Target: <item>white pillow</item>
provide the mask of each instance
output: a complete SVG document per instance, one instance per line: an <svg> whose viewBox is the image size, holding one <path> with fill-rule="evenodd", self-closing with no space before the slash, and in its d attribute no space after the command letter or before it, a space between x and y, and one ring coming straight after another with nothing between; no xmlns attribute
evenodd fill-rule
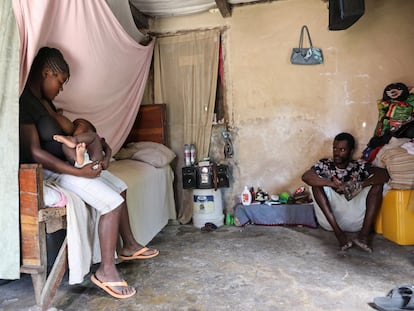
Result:
<svg viewBox="0 0 414 311"><path fill-rule="evenodd" d="M127 149L133 149L134 151L133 156L132 154L131 159L141 161L149 164L157 168L162 167L168 165L173 161L176 156L174 152L166 146L159 143L151 142L139 142L133 143L128 144Z"/></svg>

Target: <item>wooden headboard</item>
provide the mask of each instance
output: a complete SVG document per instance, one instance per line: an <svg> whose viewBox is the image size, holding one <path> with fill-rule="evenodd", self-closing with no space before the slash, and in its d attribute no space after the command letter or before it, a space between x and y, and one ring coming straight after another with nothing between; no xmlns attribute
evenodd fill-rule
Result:
<svg viewBox="0 0 414 311"><path fill-rule="evenodd" d="M148 141L155 142L163 144L167 146L168 145L167 128L167 117L166 104L151 104L147 105L141 105L136 119L130 133L127 138L124 144L125 145L131 142Z"/></svg>

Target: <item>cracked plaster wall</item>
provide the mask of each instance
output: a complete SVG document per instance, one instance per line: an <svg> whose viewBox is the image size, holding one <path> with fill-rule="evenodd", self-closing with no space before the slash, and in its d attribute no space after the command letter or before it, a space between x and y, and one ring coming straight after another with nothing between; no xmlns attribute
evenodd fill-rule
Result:
<svg viewBox="0 0 414 311"><path fill-rule="evenodd" d="M212 132L212 158L230 164L232 172L232 187L224 190L225 208L232 209L244 185L259 186L270 193L291 192L303 184L300 178L303 172L321 157L330 156L333 136L342 131L349 131L357 138L358 148L355 157L359 155L373 133L377 118L376 102L381 96L385 86L393 82L402 82L410 86L414 85L414 20L412 16L414 1L396 0L365 0L366 14L346 31L328 31L328 12L325 2L318 0L285 0L240 7L234 9L230 18L223 19L218 13L206 13L193 16L157 19L150 25L154 31L168 32L215 27L223 27L224 31L225 98L229 129L234 146L234 157L228 160L224 159L220 125ZM291 49L298 45L299 32L302 24L308 24L314 46L322 48L325 60L324 65L304 66L291 65L289 61Z"/></svg>

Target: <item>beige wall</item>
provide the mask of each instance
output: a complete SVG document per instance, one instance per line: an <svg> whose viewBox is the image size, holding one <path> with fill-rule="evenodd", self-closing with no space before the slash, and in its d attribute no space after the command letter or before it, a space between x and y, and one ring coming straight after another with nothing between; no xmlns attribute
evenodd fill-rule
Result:
<svg viewBox="0 0 414 311"><path fill-rule="evenodd" d="M328 31L328 12L326 4L320 0L285 0L234 8L231 18L223 19L219 13L207 13L194 16L155 20L151 26L154 31L166 32L222 26L226 28L224 40L226 99L235 151L235 157L230 161L233 171L233 188L226 190L226 207L233 206L235 196L241 192L244 185L260 186L270 193L279 193L283 191L293 191L302 184L300 176L313 162L322 157L331 155L331 143L334 136L341 131L350 131L357 139L358 145L357 158L372 134L377 120L376 100L380 98L385 86L393 82L402 82L408 85L414 85L414 1L398 0L365 0L366 14L355 24L345 31ZM299 32L302 24L307 24L311 32L314 45L323 49L325 60L324 65L308 66L291 65L289 61L291 49L298 45Z"/></svg>

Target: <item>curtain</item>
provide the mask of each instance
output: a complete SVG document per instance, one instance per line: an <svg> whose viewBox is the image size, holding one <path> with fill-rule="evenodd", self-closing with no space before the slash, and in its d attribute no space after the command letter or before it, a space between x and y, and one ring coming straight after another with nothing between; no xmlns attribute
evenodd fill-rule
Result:
<svg viewBox="0 0 414 311"><path fill-rule="evenodd" d="M20 53L21 68L20 77L20 90L22 90L33 59L39 48L46 45L60 49L69 65L71 72L70 80L55 100L55 104L64 110L64 114L72 120L79 117L89 119L96 127L100 136L104 137L111 146L114 153L118 151L133 125L144 91L152 56L155 40L146 46L139 44L122 27L112 12L105 0L86 1L82 0L62 0L58 1L48 0L13 0L13 7L19 29L21 46Z"/></svg>
<svg viewBox="0 0 414 311"><path fill-rule="evenodd" d="M178 156L176 172L180 172L184 162L183 157L183 144L195 144L197 151L197 159L208 157L209 152L217 82L219 53L220 34L219 30L208 30L175 36L159 38L154 49L154 94L155 102L162 103L167 103L170 127L171 147ZM183 192L181 187L176 186L177 201L179 208L179 219L181 223L188 223L192 216L192 204L191 195L187 192ZM180 185L183 178L178 173L176 185Z"/></svg>
<svg viewBox="0 0 414 311"><path fill-rule="evenodd" d="M19 160L18 137L18 121L19 61L19 46L18 33L13 14L11 0L0 1L0 23L1 27L0 38L0 115L0 142L1 146L0 151L1 174L0 183L0 227L2 232L0 236L0 279L18 279L20 274L19 221L18 180L18 164Z"/></svg>
<svg viewBox="0 0 414 311"><path fill-rule="evenodd" d="M140 44L132 38L140 39L142 35L132 36L124 30L104 0L85 1L81 0L8 0L0 2L0 23L1 27L0 42L0 85L1 89L0 114L1 145L0 158L2 178L0 178L0 227L2 231L0 238L0 279L17 279L20 275L18 166L19 162L18 98L25 82L31 63L39 48L46 45L59 48L63 53L71 69L71 79L55 102L69 118L83 117L92 121L96 126L100 135L106 138L115 153L121 146L132 126L140 105L152 57L155 40L146 46ZM121 5L128 5L128 0L117 0Z"/></svg>

